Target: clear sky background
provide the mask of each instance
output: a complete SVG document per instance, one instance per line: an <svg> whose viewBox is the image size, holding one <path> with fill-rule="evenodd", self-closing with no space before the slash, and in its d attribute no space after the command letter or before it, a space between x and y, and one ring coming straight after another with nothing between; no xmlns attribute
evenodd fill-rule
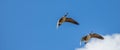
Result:
<svg viewBox="0 0 120 50"><path fill-rule="evenodd" d="M0 50L73 50L76 48L81 47L79 44L81 37L87 34L92 31L93 31L102 35L106 35L107 34L111 35L113 33L120 33L120 0L0 0ZM80 23L80 25L79 26L69 23L65 23L62 25L57 29L56 28L56 24L59 18L61 18L67 11L69 13L68 16L74 19Z"/></svg>

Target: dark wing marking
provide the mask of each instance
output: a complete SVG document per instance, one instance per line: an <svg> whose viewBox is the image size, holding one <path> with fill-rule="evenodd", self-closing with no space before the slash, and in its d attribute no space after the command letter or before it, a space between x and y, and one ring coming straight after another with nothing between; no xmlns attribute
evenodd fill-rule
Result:
<svg viewBox="0 0 120 50"><path fill-rule="evenodd" d="M93 38L104 39L101 35L94 33L95 34L91 34L92 39Z"/></svg>
<svg viewBox="0 0 120 50"><path fill-rule="evenodd" d="M87 38L86 40L87 36L83 36L85 37L82 37L81 41L83 41L87 40Z"/></svg>
<svg viewBox="0 0 120 50"><path fill-rule="evenodd" d="M58 27L61 25L63 18L60 18L57 23Z"/></svg>
<svg viewBox="0 0 120 50"><path fill-rule="evenodd" d="M89 35L87 35L83 37L82 37L81 41L84 41L85 44L87 44L87 37Z"/></svg>
<svg viewBox="0 0 120 50"><path fill-rule="evenodd" d="M78 25L80 24L71 18L66 18L65 22L68 22Z"/></svg>

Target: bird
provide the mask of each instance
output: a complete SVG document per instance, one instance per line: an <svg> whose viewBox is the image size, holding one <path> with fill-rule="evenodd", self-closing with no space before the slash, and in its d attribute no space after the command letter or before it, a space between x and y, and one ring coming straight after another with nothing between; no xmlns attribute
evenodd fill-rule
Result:
<svg viewBox="0 0 120 50"><path fill-rule="evenodd" d="M105 38L100 35L96 33L91 33L87 35L83 37L82 37L81 41L84 41L86 45L88 42L91 38L95 38L103 40Z"/></svg>
<svg viewBox="0 0 120 50"><path fill-rule="evenodd" d="M79 23L73 19L71 18L69 18L67 17L68 13L67 13L57 21L57 28L65 22L68 22L74 24L79 25Z"/></svg>

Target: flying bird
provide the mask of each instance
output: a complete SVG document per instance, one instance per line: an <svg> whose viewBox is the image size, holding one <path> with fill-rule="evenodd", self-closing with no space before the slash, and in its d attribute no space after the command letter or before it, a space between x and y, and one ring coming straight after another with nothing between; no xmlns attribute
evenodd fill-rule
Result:
<svg viewBox="0 0 120 50"><path fill-rule="evenodd" d="M95 38L103 40L104 38L100 35L96 33L90 33L90 34L83 37L82 36L82 40L80 40L85 42L85 45L91 38Z"/></svg>
<svg viewBox="0 0 120 50"><path fill-rule="evenodd" d="M68 22L74 24L79 25L79 23L73 19L71 18L69 18L67 17L68 13L65 14L65 15L58 20L57 24L57 28L62 24L65 22Z"/></svg>

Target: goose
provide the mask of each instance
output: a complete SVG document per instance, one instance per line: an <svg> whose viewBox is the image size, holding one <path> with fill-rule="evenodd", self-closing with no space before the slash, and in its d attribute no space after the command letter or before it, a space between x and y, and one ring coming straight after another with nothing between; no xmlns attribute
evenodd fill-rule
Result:
<svg viewBox="0 0 120 50"><path fill-rule="evenodd" d="M69 18L67 17L68 13L65 14L65 15L58 20L57 24L57 28L62 24L65 22L68 22L74 24L79 25L79 23L73 19L71 18Z"/></svg>
<svg viewBox="0 0 120 50"><path fill-rule="evenodd" d="M80 40L85 42L85 45L91 38L95 38L103 40L105 38L100 35L96 33L90 33L90 34L83 37L82 36L82 40Z"/></svg>

